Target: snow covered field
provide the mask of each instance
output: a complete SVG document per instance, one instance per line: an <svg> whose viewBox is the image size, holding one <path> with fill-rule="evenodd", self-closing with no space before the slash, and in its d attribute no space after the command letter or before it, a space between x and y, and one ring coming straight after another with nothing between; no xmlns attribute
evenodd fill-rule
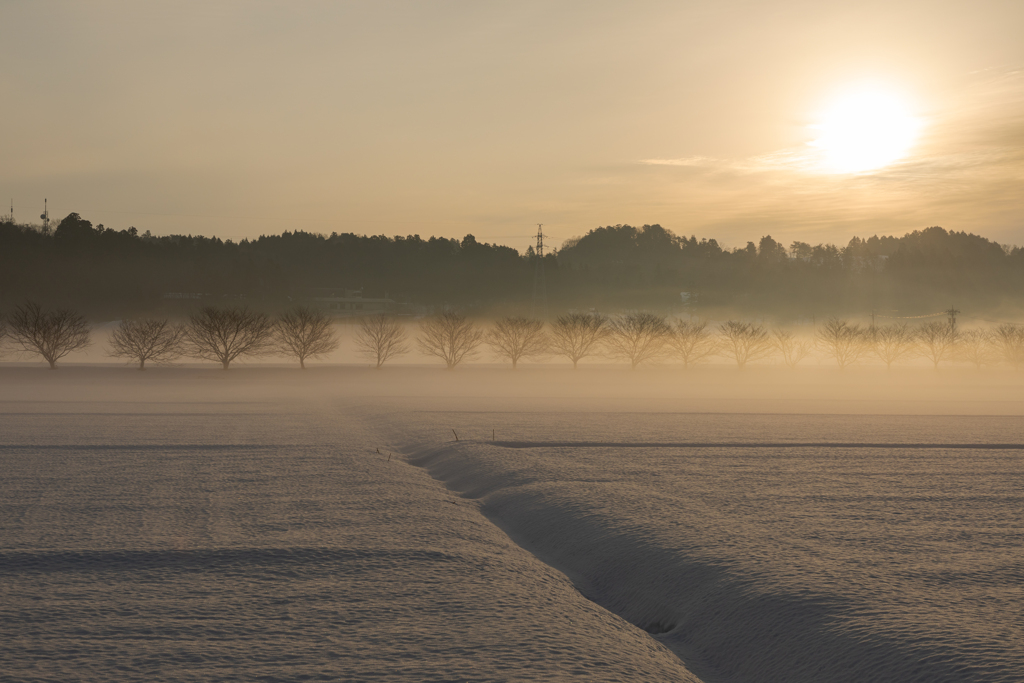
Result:
<svg viewBox="0 0 1024 683"><path fill-rule="evenodd" d="M591 369L572 371L398 368L378 372L354 368L159 368L141 373L126 368L68 366L56 372L12 364L0 369L0 667L10 680L341 680L1024 681L1024 492L1024 378L1008 373L761 372Z"/></svg>

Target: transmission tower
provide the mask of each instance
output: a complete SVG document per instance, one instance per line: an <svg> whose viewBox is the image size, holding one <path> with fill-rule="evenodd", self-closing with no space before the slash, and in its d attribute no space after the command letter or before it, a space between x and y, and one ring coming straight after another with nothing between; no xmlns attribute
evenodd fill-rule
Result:
<svg viewBox="0 0 1024 683"><path fill-rule="evenodd" d="M544 267L544 247L542 227L543 224L538 224L538 229L536 237L537 241L535 251L536 260L533 293L532 318L546 320L548 315L545 274Z"/></svg>
<svg viewBox="0 0 1024 683"><path fill-rule="evenodd" d="M49 234L49 222L50 222L48 210L48 200L44 197L44 212L39 216L43 221L43 226L44 234Z"/></svg>
<svg viewBox="0 0 1024 683"><path fill-rule="evenodd" d="M951 332L956 333L956 317L960 312L959 310L952 307L946 311L949 318L950 328Z"/></svg>

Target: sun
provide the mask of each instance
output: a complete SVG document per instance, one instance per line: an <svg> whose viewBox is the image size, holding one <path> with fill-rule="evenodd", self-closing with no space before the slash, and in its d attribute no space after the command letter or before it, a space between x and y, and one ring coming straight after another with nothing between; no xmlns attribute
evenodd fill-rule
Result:
<svg viewBox="0 0 1024 683"><path fill-rule="evenodd" d="M883 168L905 157L915 142L921 124L909 111L900 98L879 90L860 90L845 95L834 102L823 114L819 123L812 126L819 136L809 144L822 152L824 169L834 173L862 173Z"/></svg>

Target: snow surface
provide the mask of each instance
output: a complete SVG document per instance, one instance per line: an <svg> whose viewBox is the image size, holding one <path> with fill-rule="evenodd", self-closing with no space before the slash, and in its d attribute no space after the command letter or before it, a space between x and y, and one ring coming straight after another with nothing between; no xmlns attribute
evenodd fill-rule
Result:
<svg viewBox="0 0 1024 683"><path fill-rule="evenodd" d="M485 369L448 373L435 368L363 369L171 368L146 371L68 366L56 372L10 365L0 371L0 668L10 680L405 680L1024 681L1024 521L1024 406L1020 376L731 373L501 372Z"/></svg>

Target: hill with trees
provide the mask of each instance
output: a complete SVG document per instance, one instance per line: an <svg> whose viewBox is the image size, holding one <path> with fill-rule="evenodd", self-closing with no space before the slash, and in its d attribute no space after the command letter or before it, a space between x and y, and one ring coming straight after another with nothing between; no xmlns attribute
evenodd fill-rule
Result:
<svg viewBox="0 0 1024 683"><path fill-rule="evenodd" d="M486 312L530 303L536 259L532 249L522 254L507 246L478 242L472 234L460 240L450 238L289 232L236 242L191 235L156 236L133 229L113 230L71 213L49 232L37 226L0 222L0 307L9 308L27 299L80 309L96 320L117 318L166 309L168 298L242 299L259 308L278 309L318 288L360 289L366 297L385 297L423 307L447 305ZM878 313L923 314L954 305L972 311L1016 311L1024 307L1024 248L1007 248L977 235L933 227L899 236L853 237L846 246L792 242L788 247L767 236L736 249L723 249L716 240L678 236L658 225L600 227L564 243L558 252L544 256L550 309L648 309L713 315L722 309L745 314L793 317Z"/></svg>

